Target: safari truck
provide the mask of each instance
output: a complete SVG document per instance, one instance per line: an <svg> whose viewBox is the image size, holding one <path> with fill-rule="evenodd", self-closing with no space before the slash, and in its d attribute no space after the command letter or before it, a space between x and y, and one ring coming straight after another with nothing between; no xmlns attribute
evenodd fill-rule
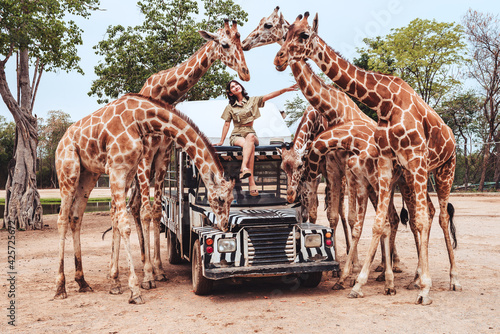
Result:
<svg viewBox="0 0 500 334"><path fill-rule="evenodd" d="M275 105L266 101L265 107L261 109L261 116L254 124L261 146L256 146L254 175L259 191L258 196L250 196L247 180L237 180L233 191L234 199L231 205L228 231L224 232L217 228L217 222L207 200L207 190L196 169L185 152L174 147L164 186L162 223L165 227L168 263L177 264L186 260L191 262L193 289L196 295L210 294L215 280L236 277L258 277L288 275L297 275L302 286L315 287L320 283L323 271L339 271L339 264L334 260L333 233L331 228L302 221L296 204L289 204L286 199L287 188L286 175L280 168L281 158L279 151L282 142L290 139L290 133ZM212 142L219 142L223 123L220 117L227 102L223 101L183 102L176 107L193 120ZM225 175L238 175L242 158L241 148L233 146L215 146L216 150L225 171Z"/></svg>

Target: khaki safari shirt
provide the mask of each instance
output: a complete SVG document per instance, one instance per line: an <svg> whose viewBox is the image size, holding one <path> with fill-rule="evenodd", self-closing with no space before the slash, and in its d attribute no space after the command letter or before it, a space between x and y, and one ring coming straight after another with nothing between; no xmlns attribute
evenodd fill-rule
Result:
<svg viewBox="0 0 500 334"><path fill-rule="evenodd" d="M264 107L263 96L259 96L257 97L250 97L248 100L244 98L241 103L237 102L233 105L228 104L221 117L224 121L229 121L233 120L234 127L230 137L230 145L234 145L234 141L239 137L245 138L248 133L256 133L252 126L245 126L243 125L252 122L261 116L259 108Z"/></svg>

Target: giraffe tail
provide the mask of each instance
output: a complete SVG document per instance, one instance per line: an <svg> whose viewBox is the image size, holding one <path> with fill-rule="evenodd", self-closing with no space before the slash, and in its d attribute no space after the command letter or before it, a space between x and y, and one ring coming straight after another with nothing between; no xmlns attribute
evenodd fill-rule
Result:
<svg viewBox="0 0 500 334"><path fill-rule="evenodd" d="M447 211L449 215L449 221L450 231L453 241L453 249L456 249L457 245L456 228L453 221L454 214L455 210L453 205L450 203L448 203L447 207Z"/></svg>
<svg viewBox="0 0 500 334"><path fill-rule="evenodd" d="M104 240L105 234L111 230L112 230L112 227L110 227L105 231L103 232L102 236L102 240Z"/></svg>
<svg viewBox="0 0 500 334"><path fill-rule="evenodd" d="M403 206L400 213L400 220L403 225L407 226L407 224L409 220L409 215L407 209L405 207L405 203L403 198L402 200Z"/></svg>

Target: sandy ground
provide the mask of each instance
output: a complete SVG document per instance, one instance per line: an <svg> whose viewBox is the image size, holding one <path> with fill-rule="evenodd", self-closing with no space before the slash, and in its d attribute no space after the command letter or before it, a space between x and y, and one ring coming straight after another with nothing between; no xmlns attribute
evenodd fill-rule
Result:
<svg viewBox="0 0 500 334"><path fill-rule="evenodd" d="M441 231L435 219L431 233L430 262L433 285L431 293L434 303L428 306L415 305L416 292L404 288L412 279L416 263L416 254L412 234L408 228L401 226L398 233L397 245L402 261L403 273L395 274L396 296L383 295L383 283L374 281L378 273L373 273L363 290L365 297L361 299L347 299L348 290L334 292L331 288L336 279L326 272L318 288L299 288L295 282L285 278L275 278L244 280L225 280L216 283L213 294L205 297L195 295L192 291L190 275L190 264L170 265L164 262L169 281L158 283L156 289L143 292L145 305L128 305L129 291L121 295L109 295L107 274L110 255L110 235L103 241L100 234L110 225L109 213L94 213L85 215L82 233L83 264L86 279L94 289L94 293L77 293L77 284L73 281L74 269L71 236L66 237L66 274L68 298L64 300L54 300L58 247L56 215L43 216L46 227L43 231L16 232L15 296L9 297L10 286L7 263L7 231L0 231L1 295L0 332L39 333L188 333L320 333L328 332L355 333L500 333L500 293L498 281L500 277L500 196L480 196L464 195L451 197L456 210L458 247L455 253L463 292L449 291L449 263ZM360 245L361 260L363 259L370 239L374 212L370 207ZM128 269L123 248L120 260L121 285L126 286ZM140 259L135 230L132 237L137 274L142 278ZM17 327L8 326L10 301L15 301L15 319ZM339 239L339 253L341 264L345 258L345 242ZM320 223L327 224L324 211L320 210ZM165 240L162 235L162 255L165 256ZM373 268L379 262L378 253Z"/></svg>

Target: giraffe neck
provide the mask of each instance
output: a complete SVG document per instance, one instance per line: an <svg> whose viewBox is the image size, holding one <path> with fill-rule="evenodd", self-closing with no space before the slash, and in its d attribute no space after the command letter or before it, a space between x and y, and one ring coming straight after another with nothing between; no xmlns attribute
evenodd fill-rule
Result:
<svg viewBox="0 0 500 334"><path fill-rule="evenodd" d="M361 111L353 100L343 92L331 85L324 84L326 83L316 75L309 64L304 61L300 61L292 63L291 68L296 80L300 87L304 95L314 108L324 115L328 120L329 125L341 124L351 120L360 119L367 121L373 122L370 118Z"/></svg>
<svg viewBox="0 0 500 334"><path fill-rule="evenodd" d="M324 122L323 123L324 119L320 113L311 106L309 106L305 111L302 118L300 123L296 131L293 142L293 147L295 151L300 152L304 152L306 148L309 144L313 140L315 136L326 129Z"/></svg>
<svg viewBox="0 0 500 334"><path fill-rule="evenodd" d="M187 153L197 168L203 180L207 186L214 183L211 176L212 172L216 177L216 183L223 179L223 167L213 147L205 136L200 131L194 123L171 106L148 99L148 101L153 103L156 107L147 109L145 117L136 116L141 132L144 134L158 133L170 138Z"/></svg>
<svg viewBox="0 0 500 334"><path fill-rule="evenodd" d="M389 83L399 78L383 74L364 70L350 63L341 57L318 36L316 36L317 42L309 56L332 81L334 81L343 91L352 96L366 105L370 108L376 110L380 118L382 110L380 101L384 98L390 99ZM388 97L381 97L382 91L386 91Z"/></svg>
<svg viewBox="0 0 500 334"><path fill-rule="evenodd" d="M187 60L173 68L159 72L148 78L145 84L139 93L141 95L172 104L179 101L199 80L208 70L213 63L218 59L218 53L215 51L214 42L210 41L203 46Z"/></svg>

